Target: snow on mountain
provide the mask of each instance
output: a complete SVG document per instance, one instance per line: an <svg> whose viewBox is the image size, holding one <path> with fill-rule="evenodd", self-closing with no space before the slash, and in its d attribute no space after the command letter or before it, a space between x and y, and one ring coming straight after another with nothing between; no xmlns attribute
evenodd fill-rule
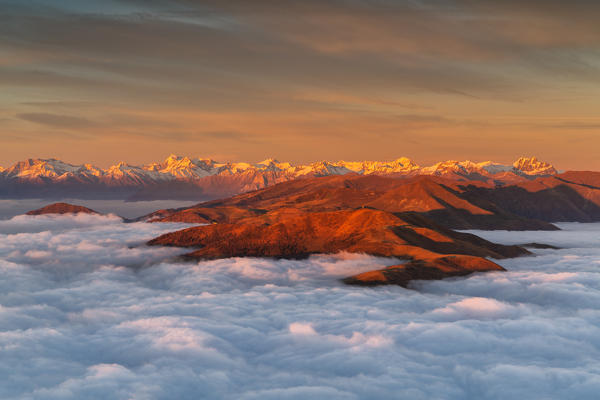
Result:
<svg viewBox="0 0 600 400"><path fill-rule="evenodd" d="M12 166L3 170L2 173L5 177L10 178L36 179L40 178L63 179L69 177L94 175L98 176L103 173L100 169L94 167L88 164L76 166L56 159L28 159L28 160L17 162Z"/></svg>
<svg viewBox="0 0 600 400"><path fill-rule="evenodd" d="M121 162L106 169L101 169L90 164L78 165L69 164L56 159L30 159L19 162L8 168L0 170L0 175L5 178L17 178L21 180L35 180L44 179L53 181L72 180L98 181L105 184L126 185L144 185L172 181L194 181L209 177L226 177L245 176L248 180L243 186L256 188L282 181L304 176L340 175L350 173L364 174L431 175L454 178L481 179L493 178L497 174L511 173L527 177L544 176L556 174L556 170L551 164L537 160L535 157L518 159L512 166L495 163L488 161L479 163L451 160L437 163L427 167L421 167L408 158L399 158L393 161L341 161L335 162L323 161L302 165L294 165L288 162L280 162L274 159L268 159L255 164L242 162L234 163L222 163L209 159L184 157L171 155L162 162L157 162L141 166L134 166Z"/></svg>
<svg viewBox="0 0 600 400"><path fill-rule="evenodd" d="M336 164L349 170L361 174L371 174L410 173L418 170L421 168L408 158L403 157L390 162L373 161L351 162L340 161Z"/></svg>
<svg viewBox="0 0 600 400"><path fill-rule="evenodd" d="M195 159L193 160L187 157L179 157L171 154L163 163L154 163L143 166L142 169L146 171L154 172L157 177L167 179L171 178L180 179L196 179L212 175L214 175L214 161L205 159Z"/></svg>
<svg viewBox="0 0 600 400"><path fill-rule="evenodd" d="M487 162L482 162L477 164L479 168L481 168L490 174L494 175L500 173L509 172L513 170L513 168L514 167L496 163L489 161L485 161Z"/></svg>
<svg viewBox="0 0 600 400"><path fill-rule="evenodd" d="M542 176L553 175L557 174L557 170L550 164L546 162L540 161L535 157L525 158L521 157L513 165L514 169L524 174L532 176Z"/></svg>
<svg viewBox="0 0 600 400"><path fill-rule="evenodd" d="M470 161L465 161L461 162L453 160L448 161L440 162L428 167L421 168L420 173L422 174L443 176L443 175L455 173L463 175L467 175L471 173L477 172L481 172L482 170L478 165Z"/></svg>
<svg viewBox="0 0 600 400"><path fill-rule="evenodd" d="M452 160L437 163L432 166L419 169L420 174L443 176L456 175L466 177L476 174L487 178L512 173L520 176L533 177L554 175L558 172L551 164L537 160L534 156L530 158L519 158L512 166L495 163L491 161L476 163L469 161L456 161Z"/></svg>
<svg viewBox="0 0 600 400"><path fill-rule="evenodd" d="M103 181L113 181L121 184L142 185L160 180L160 175L152 171L145 171L142 167L132 166L124 162L119 162L119 163L110 167L104 171Z"/></svg>

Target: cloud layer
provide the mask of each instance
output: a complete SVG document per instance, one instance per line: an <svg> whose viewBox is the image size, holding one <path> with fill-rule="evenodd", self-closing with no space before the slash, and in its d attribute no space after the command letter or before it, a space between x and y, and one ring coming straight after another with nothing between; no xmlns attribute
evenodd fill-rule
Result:
<svg viewBox="0 0 600 400"><path fill-rule="evenodd" d="M148 248L139 244L158 234L181 226L152 224L124 224L111 217L17 217L0 223L0 397L4 399L307 399L419 399L596 398L600 385L600 274L599 225L583 225L564 232L539 233L523 232L524 241L551 240L566 247L561 250L536 250L536 256L501 262L511 272L481 274L462 279L417 284L418 291L394 287L362 288L342 286L336 278L390 264L396 261L358 255L344 254L314 257L303 261L253 259L232 259L183 264L171 261L178 249ZM584 238L585 246L577 246L577 238ZM503 233L490 233L498 241Z"/></svg>

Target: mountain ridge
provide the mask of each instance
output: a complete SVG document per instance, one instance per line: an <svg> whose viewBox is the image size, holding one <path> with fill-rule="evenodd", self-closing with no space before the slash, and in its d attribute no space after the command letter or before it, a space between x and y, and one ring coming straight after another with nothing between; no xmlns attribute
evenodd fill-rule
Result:
<svg viewBox="0 0 600 400"><path fill-rule="evenodd" d="M53 198L82 195L92 198L118 198L130 200L154 200L179 199L208 200L232 196L241 193L259 189L290 180L324 176L352 174L365 175L378 175L402 178L427 175L453 179L458 181L483 182L493 185L501 185L557 175L557 171L551 164L540 161L535 157L521 158L512 165L505 165L488 161L477 163L469 161L446 161L422 168L407 157L401 157L392 161L320 161L307 164L295 164L268 159L258 163L225 163L205 158L193 158L171 155L163 161L137 166L121 162L104 169L88 163L75 165L54 158L46 159L27 159L0 170L0 198L30 198L34 197Z"/></svg>
<svg viewBox="0 0 600 400"><path fill-rule="evenodd" d="M122 161L104 169L88 163L77 165L53 158L45 159L35 158L17 162L10 167L0 167L0 173L6 177L16 177L32 179L39 177L58 179L64 179L69 176L102 177L145 176L156 181L175 179L198 179L214 175L243 173L249 170L283 172L298 177L305 175L326 175L356 173L363 175L374 174L393 174L400 173L416 175L443 175L451 172L464 174L475 173L485 173L491 175L503 172L511 172L525 176L544 176L555 175L558 171L550 164L539 160L535 157L521 157L510 166L489 161L480 162L448 160L424 167L418 165L408 158L402 157L392 161L346 161L342 160L334 162L325 160L304 164L295 164L269 159L257 163L237 162L221 162L204 158L190 158L186 156L177 156L172 154L163 161L136 166Z"/></svg>

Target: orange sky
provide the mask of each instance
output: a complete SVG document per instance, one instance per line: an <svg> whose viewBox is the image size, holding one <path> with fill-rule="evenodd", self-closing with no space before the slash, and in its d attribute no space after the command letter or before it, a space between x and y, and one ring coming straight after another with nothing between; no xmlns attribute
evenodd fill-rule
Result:
<svg viewBox="0 0 600 400"><path fill-rule="evenodd" d="M520 155L536 155L563 169L600 169L600 23L600 3L588 1L370 1L206 1L116 0L99 2L39 0L28 2L9 0L0 4L0 166L31 157L56 157L73 163L92 162L104 167L120 159L136 164L162 159L171 153L233 161L256 161L271 157L296 163L323 159L394 159L405 155L424 165L443 159L493 160L510 163Z"/></svg>

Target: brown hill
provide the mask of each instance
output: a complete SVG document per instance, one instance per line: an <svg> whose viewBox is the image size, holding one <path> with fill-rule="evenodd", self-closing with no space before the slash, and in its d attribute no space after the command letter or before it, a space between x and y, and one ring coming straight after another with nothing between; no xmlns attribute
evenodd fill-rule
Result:
<svg viewBox="0 0 600 400"><path fill-rule="evenodd" d="M565 182L587 186L596 189L600 189L600 172L586 171L568 171L557 175L556 178Z"/></svg>
<svg viewBox="0 0 600 400"><path fill-rule="evenodd" d="M100 214L93 210L86 207L64 203L53 203L42 208L30 211L25 214L28 215L32 215L55 214L83 213L90 214Z"/></svg>
<svg viewBox="0 0 600 400"><path fill-rule="evenodd" d="M394 284L407 287L412 280L437 280L452 277L464 276L476 272L499 271L504 271L504 269L496 264L484 258L464 255L449 255L447 256L442 256L432 260L421 260L413 261L400 265L395 265L379 270L370 271L356 275L343 279L344 283L348 284L366 286L371 286L387 284Z"/></svg>
<svg viewBox="0 0 600 400"><path fill-rule="evenodd" d="M503 209L486 197L474 201L463 194L465 189L456 182L434 177L426 176L404 179L376 176L345 175L304 179L286 182L263 189L246 193L226 199L207 202L189 208L176 210L162 210L143 218L155 222L207 222L228 223L239 222L264 214L269 215L274 222L283 215L300 215L304 213L371 208L398 214L406 212L418 212L429 216L447 226L457 229L552 230L557 228L548 223L529 219ZM491 190L489 185L481 184L468 188Z"/></svg>
<svg viewBox="0 0 600 400"><path fill-rule="evenodd" d="M503 270L498 265L481 257L502 258L528 254L527 250L517 246L505 246L492 243L472 235L454 232L437 226L422 216L414 215L404 219L387 212L368 209L359 209L302 214L298 216L283 216L275 224L266 216L255 217L242 223L215 224L190 228L166 234L152 240L148 244L198 248L183 257L194 259L210 259L232 257L248 257L304 258L312 254L325 254L343 251L404 259L436 269L435 276L441 277L462 275L481 270ZM415 280L419 274L406 266L406 273ZM453 264L446 260L446 255L452 255ZM460 257L458 255L468 255L476 258Z"/></svg>

